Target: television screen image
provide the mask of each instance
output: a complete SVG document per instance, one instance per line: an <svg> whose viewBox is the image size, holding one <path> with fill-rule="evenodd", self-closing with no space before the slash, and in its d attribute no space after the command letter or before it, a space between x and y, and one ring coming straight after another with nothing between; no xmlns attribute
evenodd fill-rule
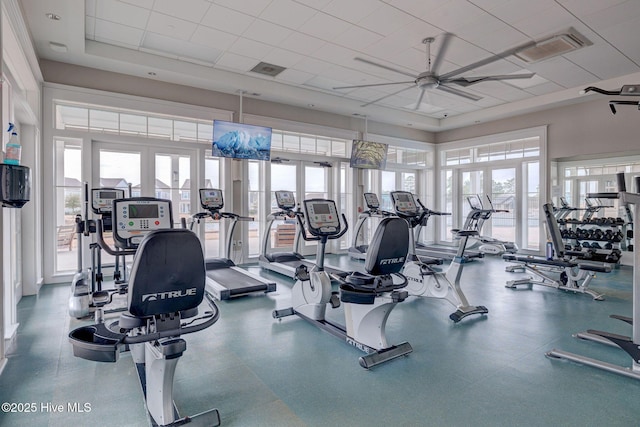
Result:
<svg viewBox="0 0 640 427"><path fill-rule="evenodd" d="M385 169L386 164L388 144L358 140L353 140L350 162L350 166L353 168L374 169Z"/></svg>
<svg viewBox="0 0 640 427"><path fill-rule="evenodd" d="M213 156L226 157L241 159L263 160L270 161L270 152L272 129L267 127L256 126L223 121L214 120L212 152Z"/></svg>

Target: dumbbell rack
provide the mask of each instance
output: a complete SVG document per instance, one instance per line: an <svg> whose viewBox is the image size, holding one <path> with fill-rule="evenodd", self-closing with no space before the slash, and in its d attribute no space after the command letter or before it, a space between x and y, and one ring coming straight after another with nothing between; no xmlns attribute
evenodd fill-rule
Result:
<svg viewBox="0 0 640 427"><path fill-rule="evenodd" d="M571 246L572 250L576 251L581 250L585 255L584 259L590 259L594 261L618 264L622 254L621 250L626 249L625 232L625 221L620 218L603 218L592 217L584 219L574 219L572 218L562 219L558 221L564 241Z"/></svg>

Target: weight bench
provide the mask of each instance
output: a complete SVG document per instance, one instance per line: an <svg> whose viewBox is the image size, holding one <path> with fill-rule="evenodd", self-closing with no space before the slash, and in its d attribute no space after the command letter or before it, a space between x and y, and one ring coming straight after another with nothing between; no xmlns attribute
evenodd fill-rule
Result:
<svg viewBox="0 0 640 427"><path fill-rule="evenodd" d="M540 285L568 291L588 294L598 301L605 299L602 295L588 288L590 283L597 273L611 273L611 267L607 264L581 260L576 258L577 252L566 251L556 219L553 213L553 208L551 204L545 204L543 208L548 229L555 253L554 259L550 260L541 257L512 254L503 254L503 260L510 262L515 262L524 270L532 273L534 277L507 281L506 287L511 288L521 285Z"/></svg>

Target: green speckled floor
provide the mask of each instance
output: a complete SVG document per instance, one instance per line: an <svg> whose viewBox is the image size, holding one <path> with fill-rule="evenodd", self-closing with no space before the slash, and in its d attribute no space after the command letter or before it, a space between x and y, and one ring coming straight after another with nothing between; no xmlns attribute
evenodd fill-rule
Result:
<svg viewBox="0 0 640 427"><path fill-rule="evenodd" d="M544 352L555 347L629 366L630 360L621 350L572 338L573 333L592 328L630 335L630 326L607 317L612 313L631 315L631 269L623 267L608 275L598 275L591 286L606 295L606 300L598 303L586 295L567 293L544 287L514 290L503 287L506 280L523 274L504 272L505 263L496 257L469 264L463 274L463 288L472 304L486 305L491 313L485 317L468 318L455 325L447 317L454 310L444 300L420 299L403 302L394 309L387 325L387 336L391 343L410 342L415 352L367 371L358 366L359 351L296 317L275 321L271 315L272 309L288 307L292 280L275 274L260 273L279 282L278 292L220 303L221 319L206 331L184 336L189 345L176 370L174 401L183 415L194 414L216 406L225 426L640 426L640 382L569 362L546 359ZM0 426L145 426L148 422L135 370L129 354L123 354L117 364L98 363L75 358L66 337L70 328L85 323L67 318L68 286L46 285L38 297L24 297L19 305L19 328L16 345L0 378L0 402L36 403L39 411L29 414L0 414ZM66 407L69 402L90 403L90 412L70 413ZM63 413L48 413L40 410L41 403L64 404ZM345 256L338 260L328 257L327 262L349 264ZM330 318L340 321L341 309L331 311Z"/></svg>

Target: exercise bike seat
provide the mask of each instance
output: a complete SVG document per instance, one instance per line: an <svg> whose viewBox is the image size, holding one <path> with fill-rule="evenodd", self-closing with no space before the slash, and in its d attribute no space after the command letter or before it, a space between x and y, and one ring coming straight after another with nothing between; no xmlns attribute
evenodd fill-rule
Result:
<svg viewBox="0 0 640 427"><path fill-rule="evenodd" d="M352 272L344 278L340 286L341 301L359 304L373 304L375 297L386 292L391 292L406 286L407 282L406 277L400 273L405 262L409 247L409 230L407 222L401 217L383 218L376 230L369 246L364 265L365 273L359 272ZM393 276L400 277L401 283L394 283Z"/></svg>

